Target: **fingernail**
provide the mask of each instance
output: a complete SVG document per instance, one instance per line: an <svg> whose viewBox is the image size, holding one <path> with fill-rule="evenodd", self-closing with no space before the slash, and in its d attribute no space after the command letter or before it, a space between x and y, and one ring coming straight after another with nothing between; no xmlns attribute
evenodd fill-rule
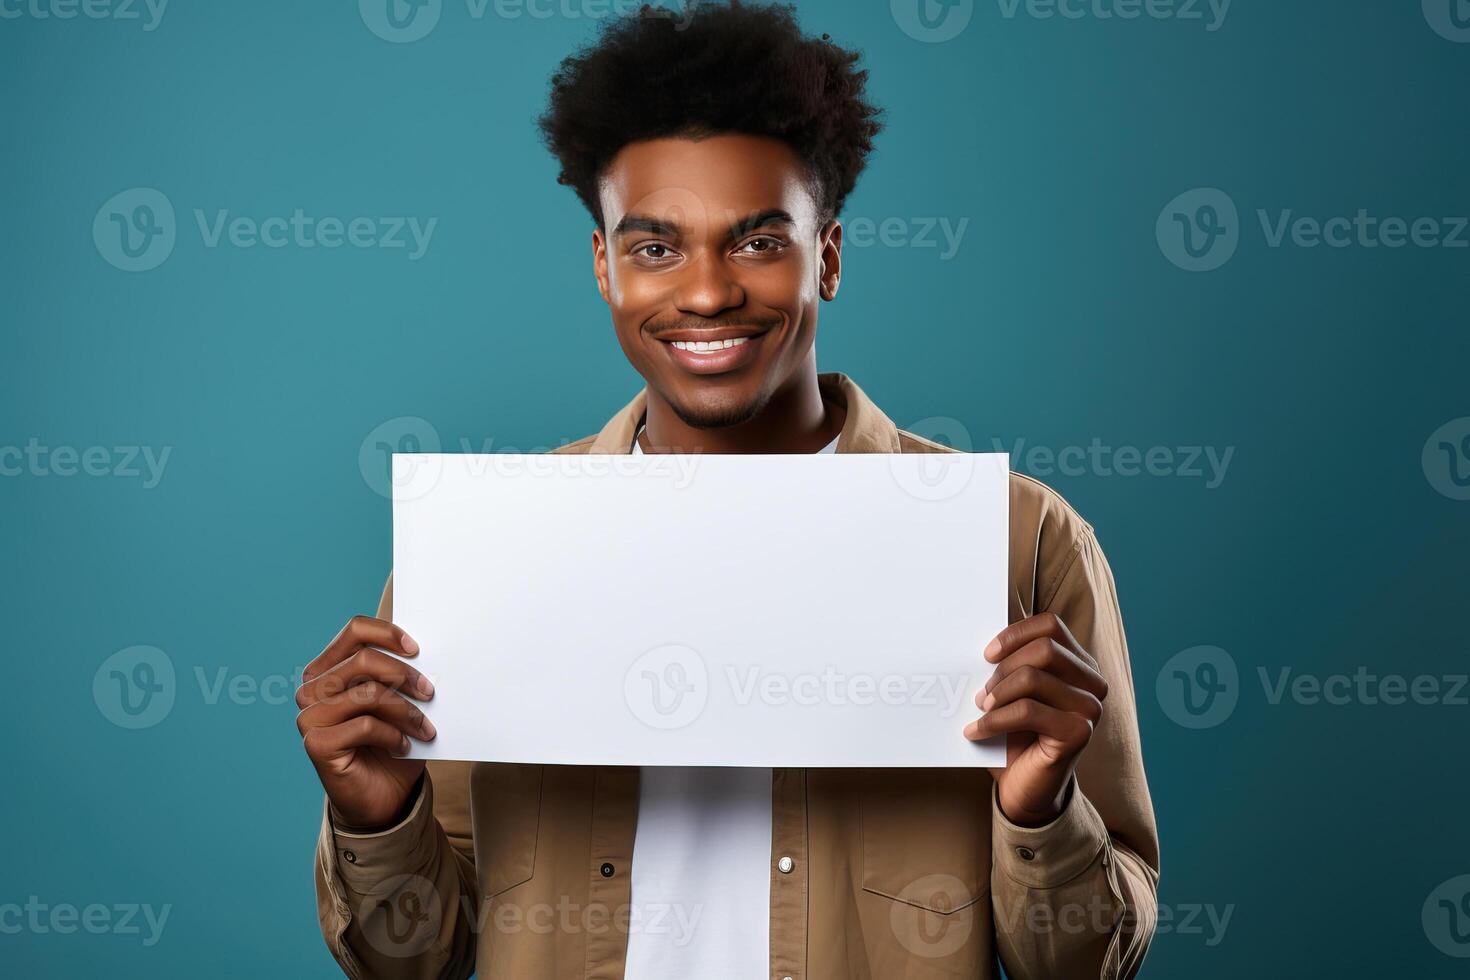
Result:
<svg viewBox="0 0 1470 980"><path fill-rule="evenodd" d="M998 637L991 640L989 644L984 648L983 656L988 660L992 659L1001 652L1001 644Z"/></svg>
<svg viewBox="0 0 1470 980"><path fill-rule="evenodd" d="M435 689L433 685L427 677L420 675L418 688L424 698L430 698L434 695Z"/></svg>
<svg viewBox="0 0 1470 980"><path fill-rule="evenodd" d="M436 736L437 730L431 721L427 717L423 718L421 729L424 734L426 739L432 739Z"/></svg>
<svg viewBox="0 0 1470 980"><path fill-rule="evenodd" d="M996 700L994 694L987 694L980 707L982 711L990 711L994 705Z"/></svg>
<svg viewBox="0 0 1470 980"><path fill-rule="evenodd" d="M408 655L417 655L420 651L420 647L414 639L406 634L404 634L401 644L403 651Z"/></svg>

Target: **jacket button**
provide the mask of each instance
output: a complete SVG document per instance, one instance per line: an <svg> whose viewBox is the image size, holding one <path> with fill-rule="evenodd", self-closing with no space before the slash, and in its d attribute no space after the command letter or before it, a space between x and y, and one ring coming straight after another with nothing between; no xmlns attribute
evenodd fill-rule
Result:
<svg viewBox="0 0 1470 980"><path fill-rule="evenodd" d="M1017 855L1024 861L1030 861L1034 859L1035 853L1031 848L1023 846L1017 847Z"/></svg>
<svg viewBox="0 0 1470 980"><path fill-rule="evenodd" d="M615 872L614 866L610 863L603 863L600 867L600 873L605 878L609 878L613 876Z"/></svg>
<svg viewBox="0 0 1470 980"><path fill-rule="evenodd" d="M794 868L794 862L792 858L788 856L782 856L779 860L777 866L781 873L788 874L792 872Z"/></svg>
<svg viewBox="0 0 1470 980"><path fill-rule="evenodd" d="M342 853L343 858L350 863L356 863L357 858L355 852L351 850L344 850Z"/></svg>

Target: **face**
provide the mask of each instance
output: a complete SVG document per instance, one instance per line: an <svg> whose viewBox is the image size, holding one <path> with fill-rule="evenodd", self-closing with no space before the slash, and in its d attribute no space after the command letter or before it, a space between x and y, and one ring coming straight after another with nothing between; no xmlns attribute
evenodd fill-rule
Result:
<svg viewBox="0 0 1470 980"><path fill-rule="evenodd" d="M818 304L835 296L840 276L841 229L834 220L819 225L817 205L801 162L784 142L768 138L726 134L702 139L668 138L629 144L612 160L599 190L605 226L593 234L595 273L624 354L649 386L650 398L662 398L687 425L705 428L738 424L755 416L785 387L813 368Z"/></svg>

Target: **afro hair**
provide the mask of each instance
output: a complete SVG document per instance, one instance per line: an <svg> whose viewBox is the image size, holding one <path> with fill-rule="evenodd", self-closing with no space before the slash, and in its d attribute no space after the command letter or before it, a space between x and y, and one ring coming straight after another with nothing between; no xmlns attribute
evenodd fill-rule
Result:
<svg viewBox="0 0 1470 980"><path fill-rule="evenodd" d="M778 138L790 146L807 169L823 222L836 216L855 185L881 128L878 109L863 97L868 72L857 67L860 55L833 44L825 33L820 39L804 37L790 5L745 5L737 0L716 4L687 0L687 14L649 5L609 23L596 42L565 59L552 77L548 108L539 122L544 141L560 163L559 183L572 187L600 227L603 223L597 183L616 154L629 143L672 136L699 138L723 132Z"/></svg>

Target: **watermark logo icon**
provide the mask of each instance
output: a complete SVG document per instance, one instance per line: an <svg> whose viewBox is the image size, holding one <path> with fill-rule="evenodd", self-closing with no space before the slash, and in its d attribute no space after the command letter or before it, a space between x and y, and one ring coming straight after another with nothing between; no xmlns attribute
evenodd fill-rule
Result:
<svg viewBox="0 0 1470 980"><path fill-rule="evenodd" d="M443 915L437 890L432 882L418 874L400 874L388 878L366 896L359 911L360 927L369 944L383 954L395 957L413 957L422 953L439 938Z"/></svg>
<svg viewBox="0 0 1470 980"><path fill-rule="evenodd" d="M1438 34L1448 40L1459 43L1470 43L1470 0L1422 0L1423 13L1430 27Z"/></svg>
<svg viewBox="0 0 1470 980"><path fill-rule="evenodd" d="M1427 938L1441 953L1454 958L1470 958L1470 874L1456 876L1442 883L1429 894L1422 908L1422 924Z"/></svg>
<svg viewBox="0 0 1470 980"><path fill-rule="evenodd" d="M972 19L974 11L974 0L890 0L891 13L895 22L903 32L913 39L926 43L940 43L951 40L964 31Z"/></svg>
<svg viewBox="0 0 1470 980"><path fill-rule="evenodd" d="M649 650L634 661L625 675L624 684L625 702L634 716L652 728L666 730L683 728L695 721L702 713L708 700L709 684L707 667L703 659L694 649L678 644L669 644Z"/></svg>
<svg viewBox="0 0 1470 980"><path fill-rule="evenodd" d="M1232 258L1239 244L1241 233L1237 208L1230 196L1217 188L1197 188L1178 195L1163 208L1156 222L1156 239L1162 254L1177 267L1192 272L1211 271L1222 266Z"/></svg>
<svg viewBox="0 0 1470 980"><path fill-rule="evenodd" d="M903 899L891 903L890 926L899 942L913 956L927 958L944 958L958 952L968 942L973 927L974 909L969 906L970 890L959 878L945 874L932 874L916 880L903 890ZM910 898L924 905L910 904ZM960 912L953 911L963 905Z"/></svg>
<svg viewBox="0 0 1470 980"><path fill-rule="evenodd" d="M433 30L439 21L442 10L442 0L359 0L359 13L364 23L373 34L386 41L393 43L410 43L421 39Z"/></svg>
<svg viewBox="0 0 1470 980"><path fill-rule="evenodd" d="M1422 450L1421 463L1426 477L1433 488L1447 498L1458 500L1470 500L1470 415L1447 422L1430 435Z"/></svg>
<svg viewBox="0 0 1470 980"><path fill-rule="evenodd" d="M93 699L104 718L121 728L134 730L149 728L164 720L172 709L176 695L176 679L173 663L165 652L155 647L140 645L119 650L104 660L93 677Z"/></svg>
<svg viewBox="0 0 1470 980"><path fill-rule="evenodd" d="M93 230L94 243L99 253L108 263L121 270L129 272L149 271L162 264L173 251L177 234L175 214L172 204L163 193L153 188L137 187L120 192L107 200L99 209L94 219Z"/></svg>
<svg viewBox="0 0 1470 980"><path fill-rule="evenodd" d="M1237 666L1229 653L1218 647L1205 645L1190 648L1175 654L1161 668L1156 681L1156 693L1164 713L1174 722L1185 728L1204 729L1215 727L1228 719L1237 705L1240 689Z"/></svg>
<svg viewBox="0 0 1470 980"><path fill-rule="evenodd" d="M963 491L972 480L976 464L971 433L961 421L951 417L931 416L904 427L907 432L959 451L951 453L896 454L889 462L895 480L904 491L920 500L935 501L950 499Z"/></svg>
<svg viewBox="0 0 1470 980"><path fill-rule="evenodd" d="M397 490L397 499L414 499L426 493L437 481L441 465L435 457L416 457L400 459L395 470L393 454L438 454L441 450L441 442L437 429L424 418L413 416L400 416L381 422L360 443L358 460L360 472L367 486L382 497L393 499Z"/></svg>

